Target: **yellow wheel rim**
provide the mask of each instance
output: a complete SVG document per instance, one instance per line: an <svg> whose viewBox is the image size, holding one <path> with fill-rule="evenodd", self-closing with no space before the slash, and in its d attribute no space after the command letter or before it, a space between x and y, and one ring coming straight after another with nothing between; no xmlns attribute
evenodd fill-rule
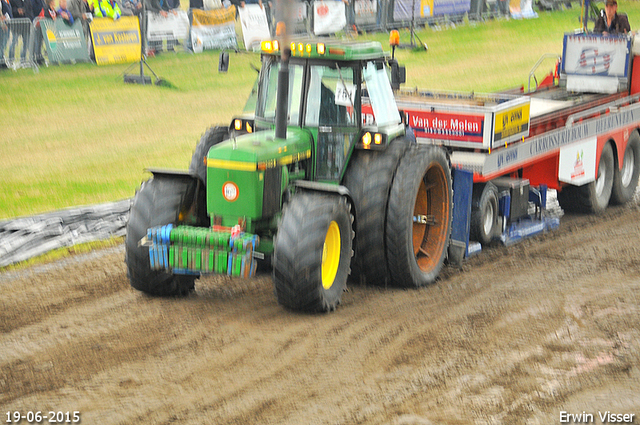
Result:
<svg viewBox="0 0 640 425"><path fill-rule="evenodd" d="M340 229L335 221L331 221L325 238L325 242L323 247L322 264L321 272L322 274L322 284L324 289L328 289L333 285L337 272L340 260L341 241L340 238Z"/></svg>

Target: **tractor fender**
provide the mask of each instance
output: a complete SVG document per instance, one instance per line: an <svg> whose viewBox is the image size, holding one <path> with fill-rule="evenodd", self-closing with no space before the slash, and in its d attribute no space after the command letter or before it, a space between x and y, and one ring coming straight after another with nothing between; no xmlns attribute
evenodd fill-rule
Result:
<svg viewBox="0 0 640 425"><path fill-rule="evenodd" d="M346 186L312 181L304 180L296 180L291 183L299 189L327 193L332 193L346 197L350 205L352 218L353 218L352 228L357 229L357 214L356 205L349 190Z"/></svg>

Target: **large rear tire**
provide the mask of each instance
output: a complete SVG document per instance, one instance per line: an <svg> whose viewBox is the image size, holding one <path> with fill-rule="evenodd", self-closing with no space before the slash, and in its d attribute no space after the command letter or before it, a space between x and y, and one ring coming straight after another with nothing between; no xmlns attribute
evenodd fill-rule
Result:
<svg viewBox="0 0 640 425"><path fill-rule="evenodd" d="M206 132L202 135L201 139L197 145L191 160L189 168L189 173L193 175L197 175L206 186L206 174L207 168L204 161L210 149L214 146L227 139L229 136L228 128L221 126L209 127Z"/></svg>
<svg viewBox="0 0 640 425"><path fill-rule="evenodd" d="M387 279L388 275L384 245L385 241L384 237L387 208L390 189L400 159L407 149L410 143L407 139L399 138L391 142L385 151L370 151L356 150L344 178L344 184L349 190L356 208L357 216L356 222L357 226L354 242L355 253L352 262L352 278L363 278L367 283L383 285Z"/></svg>
<svg viewBox="0 0 640 425"><path fill-rule="evenodd" d="M614 157L611 145L607 143L602 150L598 166L598 170L596 180L582 186L565 186L558 194L558 200L562 208L567 211L582 213L602 214L605 211L609 203L612 192L614 177Z"/></svg>
<svg viewBox="0 0 640 425"><path fill-rule="evenodd" d="M470 221L470 239L477 241L484 245L489 244L498 233L500 223L498 209L499 202L498 197L498 191L495 185L489 182L484 184L477 184L473 186L472 205L472 209Z"/></svg>
<svg viewBox="0 0 640 425"><path fill-rule="evenodd" d="M335 310L340 302L349 272L352 253L352 238L351 217L346 199L338 196L313 193L302 193L293 197L284 210L278 232L274 241L273 276L277 299L280 304L292 310L308 312L326 312Z"/></svg>
<svg viewBox="0 0 640 425"><path fill-rule="evenodd" d="M448 247L451 229L452 211L452 185L450 168L443 149L432 146L418 146L410 149L401 160L390 192L386 230L386 244L388 264L391 280L395 286L406 287L420 287L434 282L442 267Z"/></svg>
<svg viewBox="0 0 640 425"><path fill-rule="evenodd" d="M640 175L640 135L635 130L629 138L624 154L622 168L614 167L614 173L613 186L611 196L611 204L624 204L632 199L637 188Z"/></svg>
<svg viewBox="0 0 640 425"><path fill-rule="evenodd" d="M185 213L190 206L185 204L184 196L189 192L189 185L194 183L188 180L163 177L156 177L143 183L136 195L133 202L126 227L125 252L125 261L127 265L127 273L132 287L147 294L159 296L183 296L193 291L194 287L195 276L175 275L163 271L151 270L148 247L138 246L138 242L147 234L147 229L155 226L178 223L180 215Z"/></svg>

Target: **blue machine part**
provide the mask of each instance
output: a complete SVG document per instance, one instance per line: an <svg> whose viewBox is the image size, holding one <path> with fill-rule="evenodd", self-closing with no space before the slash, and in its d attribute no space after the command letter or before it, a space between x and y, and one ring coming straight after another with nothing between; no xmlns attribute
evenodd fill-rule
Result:
<svg viewBox="0 0 640 425"><path fill-rule="evenodd" d="M470 221L471 213L471 204L473 188L473 173L468 171L452 168L453 194L453 215L452 228L449 249L449 262L459 265L465 257L469 257L471 254L479 252L481 248L474 246L471 253L469 246Z"/></svg>

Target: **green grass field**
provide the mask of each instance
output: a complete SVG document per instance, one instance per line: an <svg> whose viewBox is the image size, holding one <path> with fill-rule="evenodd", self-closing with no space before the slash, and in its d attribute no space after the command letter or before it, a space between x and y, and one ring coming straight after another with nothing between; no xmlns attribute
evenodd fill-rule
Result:
<svg viewBox="0 0 640 425"><path fill-rule="evenodd" d="M250 65L259 66L259 55L252 53L231 54L229 73L218 74L218 51L195 55L184 53L161 55L148 61L157 74L171 83L174 87L142 86L124 84L122 75L127 65L99 67L93 64L42 67L38 73L26 70L0 72L0 219L34 214L67 207L113 201L133 196L141 181L148 177L143 168L152 167L187 168L194 148L202 133L211 125L228 123L234 114L240 113L257 75ZM542 12L536 20L498 20L443 29L424 29L417 34L429 47L428 51L399 50L397 54L399 61L407 66L407 85L435 89L486 92L526 85L530 68L545 53L561 54L563 33L579 28L579 8L556 12ZM618 9L627 13L633 30L640 25L640 2L621 2ZM368 34L359 38L377 40L388 46L388 34ZM401 31L401 43L409 42L409 32ZM539 74L547 72L554 63L550 61Z"/></svg>

